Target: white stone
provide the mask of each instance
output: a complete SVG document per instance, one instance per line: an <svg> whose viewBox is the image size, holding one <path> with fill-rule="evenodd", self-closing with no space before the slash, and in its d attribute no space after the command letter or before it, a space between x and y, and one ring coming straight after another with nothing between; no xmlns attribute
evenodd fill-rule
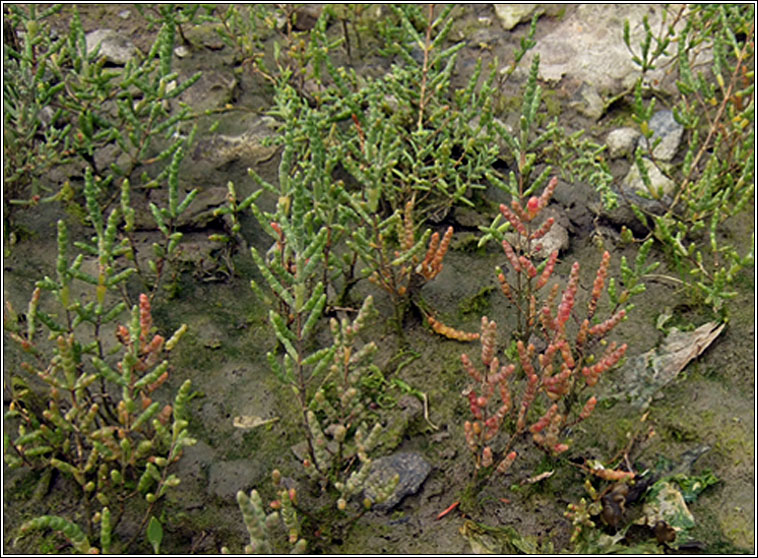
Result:
<svg viewBox="0 0 758 558"><path fill-rule="evenodd" d="M114 64L124 65L136 54L136 48L130 40L111 29L101 29L90 32L85 36L87 52L90 55L100 44L99 53L100 58L105 56L108 61Z"/></svg>
<svg viewBox="0 0 758 558"><path fill-rule="evenodd" d="M556 82L564 78L592 85L601 96L608 98L631 88L640 74L623 40L624 21L628 19L630 23L630 44L638 53L640 40L644 37L643 18L647 16L651 29L659 29L664 6L633 4L582 4L574 8L566 7L568 15L546 36L538 38L536 47L526 55L522 65L528 67L534 54L540 54L539 76L541 80ZM658 80L664 89L672 81L664 79L664 69L649 72L650 79ZM667 58L663 57L657 63L658 68L664 68Z"/></svg>
<svg viewBox="0 0 758 558"><path fill-rule="evenodd" d="M520 23L525 22L530 20L534 11L540 4L493 4L497 16L500 20L502 27L506 30L510 30Z"/></svg>
<svg viewBox="0 0 758 558"><path fill-rule="evenodd" d="M649 125L654 134L650 139L651 146L659 139L659 143L653 148L653 155L657 160L666 161L670 161L675 156L679 146L684 129L682 125L675 121L672 111L668 110L663 110L655 113L649 121ZM646 144L644 138L639 138L639 145L644 147Z"/></svg>
<svg viewBox="0 0 758 558"><path fill-rule="evenodd" d="M653 162L646 158L641 159L647 170L650 180L652 186L653 192L649 192L643 181L636 164L632 164L628 173L622 183L622 187L630 193L636 194L639 191L647 192L655 197L660 189L663 197L672 197L675 191L676 184L664 175Z"/></svg>
<svg viewBox="0 0 758 558"><path fill-rule="evenodd" d="M612 158L617 158L626 156L632 153L634 149L636 141L642 135L639 131L630 127L624 127L613 130L606 136L606 144L608 148L608 155Z"/></svg>

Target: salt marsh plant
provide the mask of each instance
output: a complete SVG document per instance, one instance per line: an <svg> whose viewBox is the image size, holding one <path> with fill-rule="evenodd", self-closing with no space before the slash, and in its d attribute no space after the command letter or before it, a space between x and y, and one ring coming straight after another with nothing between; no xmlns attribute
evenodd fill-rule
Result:
<svg viewBox="0 0 758 558"><path fill-rule="evenodd" d="M451 77L462 42L443 48L453 22L452 13L454 5L446 5L438 15L430 4L418 21L423 31L418 31L403 8L392 6L402 37L393 45L402 62L394 65L387 76L358 84L356 76L337 71L326 65L340 95L334 104L336 110L354 122L343 142L347 148L344 165L363 190L367 211L403 212L408 202L413 201L414 221L419 224L428 219L441 220L456 203L470 204L471 190L482 187L485 171L494 160L496 153L487 131L492 115L493 81L495 77L495 68L481 81L482 66L479 62L464 88L451 92Z"/></svg>
<svg viewBox="0 0 758 558"><path fill-rule="evenodd" d="M360 205L354 203L355 212L363 216L364 222L371 223L370 227L361 227L354 232L348 244L366 265L365 272L371 282L379 286L389 294L393 304L395 329L402 337L405 318L409 310L416 309L421 313L435 332L450 338L465 341L476 339L478 335L457 330L440 322L434 315L434 311L422 298L421 289L425 283L434 279L442 270L444 257L448 250L453 233L453 226L448 227L443 236L428 229L418 238L413 218L414 201L409 200L401 217L397 211L383 221L375 215L369 216Z"/></svg>
<svg viewBox="0 0 758 558"><path fill-rule="evenodd" d="M549 454L557 456L570 448L562 438L569 427L589 417L597 403L597 397L585 395L597 383L602 375L614 367L625 354L628 345L612 342L606 346L604 338L625 318L630 296L644 292L640 277L654 270L657 264L645 264L653 240L642 245L632 269L622 258L623 291L619 292L614 279L607 281L611 254L604 252L585 311L581 311L577 301L580 266L575 261L564 289L557 282L550 286L558 256L557 249L544 258L540 256L540 241L550 230L554 223L552 216L538 226L533 224L548 204L558 184L557 177L552 177L541 192L534 189L545 180L541 176L528 186L511 175L514 195L510 205L500 204L501 215L515 232L511 236L503 235L501 242L510 269L508 274L498 267L497 274L502 292L516 311L517 323L512 335L515 345L509 350L511 363L501 365L497 353L497 325L483 316L480 336L482 369L476 366L466 353L461 356L463 367L475 383L465 391L474 420L463 424L466 442L474 457L476 469L491 469L505 473L518 455L514 448L519 439L530 434L534 443ZM609 317L600 322L596 317L600 298L607 285L610 302ZM507 441L497 440L498 433L505 424L510 430ZM529 417L532 408L539 408L540 417L534 422ZM522 383L518 397L513 386L517 382ZM529 162L523 156L522 168ZM540 344L545 348L538 351L535 344ZM573 323L579 324L578 330L572 328Z"/></svg>
<svg viewBox="0 0 758 558"><path fill-rule="evenodd" d="M12 35L4 49L4 178L9 188L4 188L4 199L11 205L32 205L42 202L59 201L76 204L82 197L87 209L83 213L85 219L94 200L105 209L118 198L118 185L130 180L132 189L154 189L168 182L170 208L156 217L157 224L166 237L161 249L156 249L155 268L168 257L168 244L178 242L172 223L191 201L181 205L177 199L178 169L196 130L184 130L183 124L196 116L188 106L171 107L178 97L199 79L199 73L179 82L177 73L172 68L176 21L167 15L149 52L143 57L136 55L121 68L108 67L98 48L88 51L85 34L77 9L73 9L68 33L55 37L49 26L50 17L61 12L60 4L38 13L35 6L15 6L9 6L3 20ZM66 180L57 192L52 193L44 179L44 172L52 165L78 160L84 163L84 186L77 192L75 180ZM160 281L161 269L153 269L155 277L144 287L153 290Z"/></svg>
<svg viewBox="0 0 758 558"><path fill-rule="evenodd" d="M367 430L365 410L359 388L362 376L371 370L370 359L376 347L372 342L359 349L355 347L357 336L373 310L373 297L367 297L353 321L331 322L333 342L330 346L313 349L313 334L321 324L327 302L327 296L322 276L329 238L329 229L320 222L317 204L312 204L312 193L306 186L311 183L311 175L303 172L289 173L288 142L280 167L280 181L288 195L280 196L274 213L262 211L253 201L250 207L261 225L274 241L269 251L262 256L255 247L250 248L253 258L270 292L267 296L255 282L251 283L258 296L270 306L269 317L279 345L278 350L267 355L272 370L283 383L291 387L297 398L303 432L307 445L307 457L302 465L311 477L335 488L339 494L340 509L344 509L348 498L361 490L370 469L369 453L375 444L381 429L377 424ZM357 472L345 466L348 462L361 464ZM336 448L327 447L327 436L331 438Z"/></svg>
<svg viewBox="0 0 758 558"><path fill-rule="evenodd" d="M236 497L249 537L249 542L244 548L245 554L271 554L279 551L280 547L292 554L302 554L306 552L307 546L306 540L301 537L301 526L295 506L297 501L297 491L293 488L288 490L281 485L281 473L277 470L273 470L271 477L279 498L267 504L272 511L266 512L267 507L258 491L254 489L248 495L239 490ZM279 544L278 529L286 532L288 542L287 546ZM221 551L224 555L231 553L227 547L222 547Z"/></svg>
<svg viewBox="0 0 758 558"><path fill-rule="evenodd" d="M55 125L61 114L51 109L52 102L64 87L64 83L54 84L43 81L49 57L65 46L62 40L53 45L49 33L49 18L60 11L61 6L54 6L38 12L36 5L30 5L28 12L13 5L3 9L4 35L3 86L4 107L3 114L3 132L4 142L3 163L5 220L9 217L10 211L8 204L12 199L17 204L37 202L43 193L39 179L48 169L57 163L66 161L69 153L70 133L74 124ZM17 29L25 34L23 40L17 36ZM50 119L49 125L44 121Z"/></svg>
<svg viewBox="0 0 758 558"><path fill-rule="evenodd" d="M625 25L624 40L640 73L634 93L634 117L644 138L633 156L645 188L636 193L648 203L631 200L632 207L642 223L663 246L681 277L680 283L704 298L704 302L718 312L724 310L725 303L736 295L730 286L740 270L753 265L754 253L752 246L743 256L722 236L725 221L748 208L754 199L755 146L754 141L754 5L701 5L666 9L660 29L656 32L643 20L645 34L639 46L630 44L629 22ZM678 96L673 107L674 118L684 129L687 148L681 162L671 165L659 160L656 155L661 138L655 136L650 124L656 105L655 95L646 102L645 97L656 92L646 81L647 73L664 63L664 55L671 55L670 68L675 73ZM652 183L648 165L654 165L674 186L667 193ZM713 56L702 70L698 70L704 51Z"/></svg>
<svg viewBox="0 0 758 558"><path fill-rule="evenodd" d="M18 428L16 437L6 432L4 440L4 459L11 467L29 467L43 472L43 482L50 482L53 471L62 474L79 489L81 507L75 518L42 515L21 526L21 534L40 528L53 529L65 535L78 551L89 552L93 538L98 535L102 552L130 548L150 520L155 525L156 507L168 489L181 481L170 469L181 456L183 447L194 444L187 432L191 383L185 380L171 404L160 402L155 391L169 379L169 355L187 328L183 325L168 340L154 331L149 297L142 293L139 304L133 306L127 326L118 322L126 309L125 301L115 302L112 296L133 270L114 272L111 248L115 234L116 220L111 218L99 238L98 278L82 270L83 255L70 260L68 231L63 221L58 222L58 256L55 278L46 277L38 282L22 321L9 303L5 308L4 327L26 356L19 370L11 370L11 400L6 419ZM139 522L140 528L129 541L114 541L119 525L126 517ZM76 295L83 285L91 289L86 299ZM134 497L144 497L146 506L136 505ZM117 344L107 341L115 334Z"/></svg>
<svg viewBox="0 0 758 558"><path fill-rule="evenodd" d="M466 353L461 356L463 367L474 383L465 391L474 420L464 423L465 442L472 453L476 469L494 470L503 474L510 468L517 456L516 446L520 438L530 436L535 445L551 455L559 455L570 448L566 435L567 428L591 416L597 403L597 396L588 394L604 374L616 366L627 350L627 344L605 343L605 337L626 317L626 308L620 308L644 271L646 252L652 245L647 242L632 271L623 263L628 288L618 295L615 283L607 283L612 304L609 318L597 321L595 315L601 295L606 285L611 254L605 252L595 277L592 291L585 310L581 311L576 299L579 277L579 263L574 263L565 289L555 282L546 295L537 301L538 292L546 286L553 270L554 257L547 261L539 278L529 258L510 252L509 261L515 272L524 278L512 287L499 272L504 294L511 301L522 300L530 285L534 288L523 311L524 332L515 331L516 340L510 363L502 365L497 354L497 324L483 316L480 340L482 347L480 368ZM498 438L502 428L508 429L507 441ZM580 325L576 331L572 327L572 319ZM545 348L539 351L535 344L539 344ZM518 337L528 331L529 337Z"/></svg>

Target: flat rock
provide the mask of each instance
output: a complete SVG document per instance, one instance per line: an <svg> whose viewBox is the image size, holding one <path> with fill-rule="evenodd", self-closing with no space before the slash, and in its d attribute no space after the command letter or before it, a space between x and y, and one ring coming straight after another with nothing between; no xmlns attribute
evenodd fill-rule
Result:
<svg viewBox="0 0 758 558"><path fill-rule="evenodd" d="M242 117L238 115L230 115L221 120L222 124L218 133L212 134L199 138L193 150L191 157L195 163L209 165L215 169L236 161L247 166L254 166L270 159L278 151L278 146L269 141L275 136L270 119L258 116Z"/></svg>
<svg viewBox="0 0 758 558"><path fill-rule="evenodd" d="M650 128L654 133L650 140L652 146L657 140L661 141L653 148L653 156L657 159L663 161L670 161L675 156L679 146L684 129L674 118L673 112L669 110L663 110L655 113L651 118L648 124ZM638 144L644 146L646 140L640 136Z"/></svg>
<svg viewBox="0 0 758 558"><path fill-rule="evenodd" d="M661 206L658 201L645 198L638 195L638 192L648 192L648 188L645 185L639 171L637 165L633 163L621 183L621 187L625 195L630 198L637 204L645 207L653 211L659 210ZM673 181L665 176L653 162L644 157L642 160L649 176L653 192L651 194L660 195L660 199L665 203L671 200L675 189L676 185Z"/></svg>
<svg viewBox="0 0 758 558"><path fill-rule="evenodd" d="M136 53L136 48L132 41L111 29L99 29L91 32L85 35L87 53L90 54L100 45L99 52L99 56L105 56L107 61L117 65L125 65Z"/></svg>
<svg viewBox="0 0 758 558"><path fill-rule="evenodd" d="M639 44L644 36L643 18L647 18L651 28L656 30L660 26L663 12L663 6L636 4L581 4L574 8L566 7L567 15L550 33L538 39L536 47L526 55L523 65L527 70L535 53L540 55L539 76L541 80L555 82L563 79L591 85L601 97L607 98L620 93L632 87L639 75L639 69L633 64L631 56L623 40L624 21L628 19L630 23L630 44L639 52ZM663 70L655 70L648 75L651 80L658 80L661 89L673 89L672 79L666 80ZM660 68L665 68L665 56L656 65Z"/></svg>
<svg viewBox="0 0 758 558"><path fill-rule="evenodd" d="M575 94L574 99L570 102L570 106L574 108L580 113L594 120L599 120L605 112L605 103L595 87L587 84L583 83Z"/></svg>
<svg viewBox="0 0 758 558"><path fill-rule="evenodd" d="M637 141L641 134L638 130L630 127L623 127L610 131L606 138L606 144L608 148L608 153L611 158L618 158L627 156L633 153Z"/></svg>
<svg viewBox="0 0 758 558"><path fill-rule="evenodd" d="M719 335L726 325L722 323L709 322L690 332L683 332L675 328L671 330L660 347L647 352L630 361L623 369L622 384L624 392L634 405L642 409L646 409L654 397L663 387L674 379L686 367L689 362L704 352Z"/></svg>
<svg viewBox="0 0 758 558"><path fill-rule="evenodd" d="M390 481L395 475L399 475L399 481L394 491L388 499L372 508L378 511L389 511L400 503L402 499L417 492L431 471L431 466L420 454L413 452L399 453L375 459L372 464L371 472L366 482L367 486L364 495L372 500L376 498L376 493L369 487L380 485Z"/></svg>
<svg viewBox="0 0 758 558"><path fill-rule="evenodd" d="M212 70L203 70L200 77L196 82L180 95L179 101L188 104L198 113L223 107L232 101L235 90L238 85L237 79L229 72L211 69ZM182 55L176 52L179 57L189 55L189 50ZM179 46L178 49L187 47Z"/></svg>

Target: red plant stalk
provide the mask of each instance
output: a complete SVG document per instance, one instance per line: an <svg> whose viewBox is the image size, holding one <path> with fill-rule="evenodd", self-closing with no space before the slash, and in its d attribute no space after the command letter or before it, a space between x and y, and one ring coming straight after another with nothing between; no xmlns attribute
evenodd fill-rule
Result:
<svg viewBox="0 0 758 558"><path fill-rule="evenodd" d="M500 205L500 212L518 234L502 241L503 251L516 276L509 279L499 267L496 272L502 292L518 311L518 326L515 332L517 358L515 363L501 366L497 356L495 322L483 317L480 337L482 370L465 353L461 358L463 368L475 384L464 392L475 420L464 425L466 442L474 457L477 469L496 464L496 471L506 472L517 457L513 447L519 439L530 434L534 443L547 452L557 454L567 451L570 447L559 438L566 427L591 417L597 403L596 396L582 397L584 403L580 410L572 408L580 401L580 392L595 385L603 374L618 364L628 347L611 343L602 356L594 362L593 348L625 318L625 309L615 309L612 316L598 323L594 318L607 282L610 254L604 253L597 270L587 302L585 316L576 316L580 266L574 262L564 289L555 283L546 295L538 298L537 293L551 280L558 260L558 251L553 251L538 267L535 257L541 248L536 241L546 236L555 222L551 217L534 229L531 224L548 204L557 186L557 178L553 177L539 196L514 198L509 205ZM532 406L537 397L543 397L549 408L540 418L529 417ZM504 446L493 443L504 424L513 424L512 431ZM539 355L530 337L540 335L547 344ZM524 377L520 388L511 385L514 378ZM517 367L524 372L523 376L513 374ZM499 446L500 457L494 456Z"/></svg>
<svg viewBox="0 0 758 558"><path fill-rule="evenodd" d="M599 266L586 308L587 316L580 320L571 320L575 310L583 307L576 304L579 281L579 263L572 266L568 281L562 293L557 285L553 285L538 314L535 294L529 296L529 314L539 317L540 333L547 344L539 354L533 344L516 339L517 360L514 364L500 365L497 354L497 327L494 321L482 317L480 341L482 345L481 366L476 366L466 354L460 356L463 367L475 384L466 391L474 421L464 425L466 443L473 455L477 469L492 466L499 472L507 471L515 459L514 445L522 437L530 435L534 444L555 456L568 450L570 445L560 440L565 427L589 418L598 404L595 396L583 397L583 407L574 409L574 405L579 403L580 391L595 386L603 374L618 364L628 347L611 342L603 354L593 364L591 352L592 348L625 318L626 312L622 309L603 322L590 326L607 279L610 256L605 253ZM509 243L503 242L506 256L510 250L523 275L528 276L529 258L516 255ZM548 410L540 417L530 418L530 410L538 397L546 399ZM495 442L504 424L514 424L504 446ZM557 259L557 251L548 257L540 278L549 276ZM525 380L519 389L512 385L516 368L523 371ZM573 343L569 338L571 328L576 328ZM513 406L514 392L521 394L516 396L518 404ZM510 414L512 422L505 421ZM504 288L504 293L514 293Z"/></svg>
<svg viewBox="0 0 758 558"><path fill-rule="evenodd" d="M143 348L147 342L147 337L152 326L152 322L151 309L149 297L145 294L141 293L139 298L140 328L140 343Z"/></svg>

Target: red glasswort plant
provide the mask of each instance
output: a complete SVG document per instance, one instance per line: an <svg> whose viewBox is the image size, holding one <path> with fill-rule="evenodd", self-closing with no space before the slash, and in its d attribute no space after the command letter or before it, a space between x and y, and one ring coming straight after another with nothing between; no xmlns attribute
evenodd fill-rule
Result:
<svg viewBox="0 0 758 558"><path fill-rule="evenodd" d="M611 342L599 356L594 353L596 347L627 314L619 303L628 299L628 291L616 298L615 283L608 284L614 307L610 317L600 323L595 318L599 300L606 285L610 256L607 251L603 255L583 317L578 315L577 294L580 266L575 262L559 300L560 286L554 283L541 301L537 297L550 280L559 254L555 250L537 267L533 262L541 247L539 241L552 227L554 219L548 218L538 228L532 225L535 218L545 208L557 185L557 179L553 178L539 197L533 196L524 204L515 197L509 208L503 204L499 209L517 233L516 240L503 239L502 246L516 277L510 282L501 269L497 270L502 291L518 312L514 363L501 365L496 354L497 324L483 316L480 336L482 370L465 353L461 357L463 367L475 383L465 391L474 419L463 424L466 442L474 457L476 468L487 468L497 463L497 472L505 473L516 458L514 447L519 438L530 434L534 443L549 454L558 455L570 447L561 437L565 429L589 417L597 404L597 398L585 392L596 385L602 374L614 367L625 354L628 345ZM504 423L511 429L511 435L496 455L493 445ZM529 416L531 407L547 408L536 420ZM541 352L536 349L534 336L542 337L545 347ZM523 378L523 386L517 392L515 385L518 378ZM578 329L570 327L570 318L578 325ZM577 413L578 402L582 405Z"/></svg>
<svg viewBox="0 0 758 558"><path fill-rule="evenodd" d="M351 245L371 270L368 280L384 289L390 295L395 311L394 321L398 332L403 336L403 323L410 308L416 308L425 318L434 332L449 338L461 341L471 341L478 338L478 334L458 330L446 325L434 317L434 310L423 300L421 289L426 283L434 279L443 269L443 260L448 250L453 234L453 228L449 227L441 237L439 233L426 230L417 241L413 212L415 202L412 198L406 204L401 218L399 213L381 223L374 221L371 227L373 238L369 240L361 228L354 235ZM390 248L393 243L398 244L397 249Z"/></svg>

